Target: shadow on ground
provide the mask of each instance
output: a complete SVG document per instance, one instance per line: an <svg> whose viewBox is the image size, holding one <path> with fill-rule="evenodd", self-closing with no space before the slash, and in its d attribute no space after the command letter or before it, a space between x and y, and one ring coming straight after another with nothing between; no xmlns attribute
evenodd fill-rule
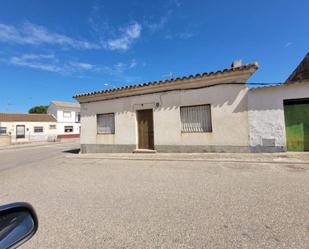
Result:
<svg viewBox="0 0 309 249"><path fill-rule="evenodd" d="M72 149L63 151L63 153L77 154L79 154L80 150L79 148L75 149Z"/></svg>

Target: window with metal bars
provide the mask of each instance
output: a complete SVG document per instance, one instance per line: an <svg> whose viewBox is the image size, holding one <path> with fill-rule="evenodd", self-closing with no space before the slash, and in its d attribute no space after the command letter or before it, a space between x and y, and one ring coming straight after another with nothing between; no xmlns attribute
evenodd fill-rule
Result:
<svg viewBox="0 0 309 249"><path fill-rule="evenodd" d="M211 111L211 107L208 103L207 105L189 106L180 107L181 125L181 131L184 133L205 132L212 132Z"/></svg>
<svg viewBox="0 0 309 249"><path fill-rule="evenodd" d="M115 132L115 117L114 113L109 113L107 114L98 114L97 117L97 133L100 134L114 134Z"/></svg>

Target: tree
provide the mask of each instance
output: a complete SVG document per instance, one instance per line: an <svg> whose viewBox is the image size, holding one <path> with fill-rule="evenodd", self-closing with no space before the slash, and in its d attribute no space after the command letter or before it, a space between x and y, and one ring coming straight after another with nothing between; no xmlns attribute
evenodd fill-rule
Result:
<svg viewBox="0 0 309 249"><path fill-rule="evenodd" d="M28 113L35 114L46 114L47 112L48 106L46 105L42 105L38 106L35 106L30 109L29 109Z"/></svg>

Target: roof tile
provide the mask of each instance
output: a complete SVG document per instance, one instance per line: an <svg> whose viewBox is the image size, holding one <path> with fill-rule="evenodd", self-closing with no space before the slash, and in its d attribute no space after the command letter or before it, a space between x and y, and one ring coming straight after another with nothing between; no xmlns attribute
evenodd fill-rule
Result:
<svg viewBox="0 0 309 249"><path fill-rule="evenodd" d="M30 114L12 113L0 113L0 122L56 122L56 120L52 115L46 114Z"/></svg>
<svg viewBox="0 0 309 249"><path fill-rule="evenodd" d="M145 83L141 83L139 84L116 88L112 89L102 90L92 92L77 94L72 98L78 98L80 97L93 95L106 93L125 90L128 89L136 89L136 88L148 86L153 85L165 84L177 81L181 81L191 79L206 77L214 75L223 74L229 72L240 71L252 68L258 69L258 63L254 62L256 63L242 65L242 66L234 68L230 68L213 72L208 72L198 73L194 75L185 76L181 77L173 78L165 80L154 81Z"/></svg>

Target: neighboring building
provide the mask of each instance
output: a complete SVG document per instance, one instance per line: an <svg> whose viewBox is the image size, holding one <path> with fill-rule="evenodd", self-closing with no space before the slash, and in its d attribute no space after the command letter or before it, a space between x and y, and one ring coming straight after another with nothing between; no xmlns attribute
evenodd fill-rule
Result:
<svg viewBox="0 0 309 249"><path fill-rule="evenodd" d="M49 106L47 112L47 113L52 115L56 118L57 122L57 130L58 138L79 138L80 134L80 104L76 103L57 101L52 101Z"/></svg>
<svg viewBox="0 0 309 249"><path fill-rule="evenodd" d="M222 152L247 152L251 151L249 140L248 109L248 89L246 85L247 80L258 68L257 63L246 65L236 62L231 68L220 71L161 81L157 81L138 85L76 95L75 98L81 103L81 122L82 126L81 137L81 153L108 152L131 152L135 150L156 150L160 152L207 152L211 151Z"/></svg>
<svg viewBox="0 0 309 249"><path fill-rule="evenodd" d="M55 141L57 137L56 120L52 115L44 114L29 114L7 113L0 113L0 136L5 136L10 137L10 143L19 143L37 141Z"/></svg>
<svg viewBox="0 0 309 249"><path fill-rule="evenodd" d="M249 91L249 117L250 139L250 146L256 151L309 151L309 53L306 56L287 80L284 84L273 86L260 87Z"/></svg>

